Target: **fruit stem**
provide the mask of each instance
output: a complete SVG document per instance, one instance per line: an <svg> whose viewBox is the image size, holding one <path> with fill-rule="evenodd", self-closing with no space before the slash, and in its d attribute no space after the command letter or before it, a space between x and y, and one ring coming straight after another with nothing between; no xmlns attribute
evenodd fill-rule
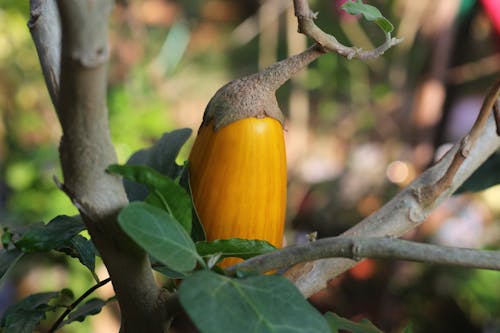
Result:
<svg viewBox="0 0 500 333"><path fill-rule="evenodd" d="M250 76L250 77L258 82L262 85L268 87L269 90L275 93L277 89L281 87L282 85L310 63L326 52L319 44L315 44L299 54L287 58L265 68L261 71Z"/></svg>
<svg viewBox="0 0 500 333"><path fill-rule="evenodd" d="M264 69L259 72L230 82L218 90L209 103L206 108L202 125L207 125L210 121L214 120L214 129L217 130L226 125L238 120L250 117L271 117L279 121L283 125L284 117L276 100L275 93L278 88L299 71L326 52L319 44L315 44L301 53L287 58Z"/></svg>

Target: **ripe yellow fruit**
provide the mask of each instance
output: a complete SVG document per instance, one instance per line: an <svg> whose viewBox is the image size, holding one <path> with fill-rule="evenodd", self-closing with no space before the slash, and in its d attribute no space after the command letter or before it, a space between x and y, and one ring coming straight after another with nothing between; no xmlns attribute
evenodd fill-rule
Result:
<svg viewBox="0 0 500 333"><path fill-rule="evenodd" d="M316 44L303 52L274 64L257 73L230 82L218 90L207 105L200 128L189 158L190 183L195 207L206 232L208 241L220 239L237 238L266 240L277 247L281 247L283 238L286 200L286 161L283 128L284 117L277 103L275 92L280 86L301 69L325 52L321 45ZM233 258L227 258L219 266L225 267L240 261Z"/></svg>
<svg viewBox="0 0 500 333"><path fill-rule="evenodd" d="M195 207L206 232L208 240L237 238L266 240L278 248L282 246L285 219L287 171L283 127L279 121L270 117L249 117L234 121L215 131L213 121L203 124L200 128L189 158L190 164L190 181ZM219 266L226 267L241 260L233 258L224 260Z"/></svg>

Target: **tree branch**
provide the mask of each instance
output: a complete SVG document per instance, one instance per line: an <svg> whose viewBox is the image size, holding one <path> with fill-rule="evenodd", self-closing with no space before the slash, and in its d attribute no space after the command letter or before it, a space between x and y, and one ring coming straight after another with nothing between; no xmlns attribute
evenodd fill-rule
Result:
<svg viewBox="0 0 500 333"><path fill-rule="evenodd" d="M332 35L326 33L319 28L314 22L314 19L318 16L310 8L307 0L294 0L294 5L295 15L298 20L298 31L309 37L321 45L326 51L337 53L346 57L349 59L356 58L363 60L375 58L385 53L390 48L400 43L404 39L398 38L392 38L390 33L386 33L384 43L372 50L363 50L360 48L346 46L341 43Z"/></svg>
<svg viewBox="0 0 500 333"><path fill-rule="evenodd" d="M480 122L481 130L477 131L473 126L474 139L462 161L458 165L455 161L457 154L463 154L463 143L457 143L445 156L399 193L383 207L341 235L341 237L355 237L360 238L392 236L397 237L421 224L431 212L435 208L449 196L492 154L500 148L500 139L497 133L497 125L490 109L487 113L481 113L480 117L486 117ZM332 259L322 259L297 265L288 270L285 274L299 289L307 297L324 288L328 280L333 278L355 265L356 261L349 259L334 258ZM490 102L497 100L499 86L498 82L492 89L485 101L483 108L491 108ZM450 174L452 181L446 186L436 185L444 178L450 178Z"/></svg>
<svg viewBox="0 0 500 333"><path fill-rule="evenodd" d="M30 0L30 17L28 24L38 55L47 88L53 104L57 111L59 88L60 65L61 43L61 26L57 6L55 0Z"/></svg>
<svg viewBox="0 0 500 333"><path fill-rule="evenodd" d="M473 268L500 270L500 251L487 251L425 244L388 237L358 238L331 237L304 244L294 245L266 254L249 259L227 269L229 273L234 273L238 270L262 273L307 261L335 257L349 258L357 261L363 258L386 259L396 259L430 263L454 265Z"/></svg>
<svg viewBox="0 0 500 333"><path fill-rule="evenodd" d="M147 254L122 232L117 223L116 217L118 213L128 202L121 180L117 177L105 173L106 166L116 163L116 155L109 134L106 100L108 47L107 42L108 17L112 7L112 0L95 1L91 0L57 0L62 26L60 73L60 89L57 95L57 85L48 88L55 91L56 106L63 133L60 146L61 164L65 182L64 186L72 196L72 201L78 203L80 212L91 236L107 268L113 284L121 310L121 332L164 332L166 319L163 306L159 301L160 291L154 279ZM40 52L41 63L48 62L51 69L57 68L52 60L42 59L50 55ZM45 40L55 41L56 37L46 36ZM46 18L52 23L55 18Z"/></svg>

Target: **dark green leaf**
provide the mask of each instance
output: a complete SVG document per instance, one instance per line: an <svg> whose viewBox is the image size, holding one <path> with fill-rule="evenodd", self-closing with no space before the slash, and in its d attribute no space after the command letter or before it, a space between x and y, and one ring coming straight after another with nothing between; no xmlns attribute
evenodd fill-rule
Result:
<svg viewBox="0 0 500 333"><path fill-rule="evenodd" d="M194 204L190 204L192 205L192 219L191 238L195 241L202 241L206 240L206 235L205 231L196 211ZM179 180L179 184L184 188L185 188L191 199L192 197L192 192L190 184L189 173L189 163L190 162L186 161L181 172Z"/></svg>
<svg viewBox="0 0 500 333"><path fill-rule="evenodd" d="M154 169L164 175L172 179L176 179L181 171L181 167L175 162L178 154L181 148L190 136L192 132L192 129L184 128L165 133L152 147L140 150L132 155L130 159L127 161L127 165L145 165ZM125 188L130 201L143 201L148 194L147 190L143 185L124 180Z"/></svg>
<svg viewBox="0 0 500 333"><path fill-rule="evenodd" d="M171 269L166 266L161 265L161 266L156 265L152 267L154 268L153 269L159 272L169 278L174 279L184 279L187 275L184 273L179 272Z"/></svg>
<svg viewBox="0 0 500 333"><path fill-rule="evenodd" d="M362 0L349 0L340 7L348 13L352 15L357 15L361 14L366 20L375 22L384 32L389 33L393 31L394 27L381 13L376 7L363 3Z"/></svg>
<svg viewBox="0 0 500 333"><path fill-rule="evenodd" d="M205 256L220 253L222 258L231 257L236 257L246 259L276 250L275 247L266 241L260 240L251 240L236 238L231 238L233 239L210 241L205 241L197 242L196 247L198 252L201 256Z"/></svg>
<svg viewBox="0 0 500 333"><path fill-rule="evenodd" d="M477 192L499 184L500 184L500 153L496 153L491 156L469 177L455 193L458 194L465 192Z"/></svg>
<svg viewBox="0 0 500 333"><path fill-rule="evenodd" d="M67 216L58 216L45 225L37 225L28 230L14 245L24 252L40 252L47 251L61 247L73 237L85 229L85 227L79 215L71 217Z"/></svg>
<svg viewBox="0 0 500 333"><path fill-rule="evenodd" d="M23 255L24 253L17 249L12 249L8 250L0 249L0 287L2 286L8 274L18 261Z"/></svg>
<svg viewBox="0 0 500 333"><path fill-rule="evenodd" d="M312 333L321 333L328 332L328 326L325 320L303 297L290 281L280 276L274 275L249 277L244 279L233 279L208 271L198 271L184 280L179 291L179 298L182 305L200 331L204 333L241 332L244 327L244 332L275 333L305 332Z"/></svg>
<svg viewBox="0 0 500 333"><path fill-rule="evenodd" d="M146 199L148 203L163 209L170 213L189 233L191 232L192 212L192 202L190 197L186 190L173 180L146 166L130 165L110 165L106 171L118 174L129 180L145 185L150 192Z"/></svg>
<svg viewBox="0 0 500 333"><path fill-rule="evenodd" d="M202 241L206 240L206 234L203 225L202 225L195 208L193 204L192 215L193 218L192 223L191 238L195 241Z"/></svg>
<svg viewBox="0 0 500 333"><path fill-rule="evenodd" d="M48 292L44 293L40 293L31 295L25 298L18 303L8 308L4 314L0 322L0 326L4 328L4 332L29 333L34 332L36 327L45 317L46 312L55 310L55 307L48 304L50 300L60 295L60 292Z"/></svg>
<svg viewBox="0 0 500 333"><path fill-rule="evenodd" d="M157 271L171 279L182 279L189 275L187 275L187 274L173 270L166 266L154 257L150 256L150 261L153 269Z"/></svg>
<svg viewBox="0 0 500 333"><path fill-rule="evenodd" d="M123 209L118 216L118 220L121 227L131 238L151 255L170 268L176 271L183 272L187 272L194 269L197 260L201 262L202 260L197 253L193 242L185 230L178 222L163 210L142 202L133 202Z"/></svg>
<svg viewBox="0 0 500 333"><path fill-rule="evenodd" d="M1 240L3 248L7 248L9 245L11 243L13 234L7 230L4 229L4 232L2 233Z"/></svg>
<svg viewBox="0 0 500 333"><path fill-rule="evenodd" d="M100 313L102 308L106 305L109 300L105 301L98 298L92 298L83 304L77 307L77 309L70 313L67 320L63 321L59 328L72 322L77 321L82 322L88 316L94 315Z"/></svg>
<svg viewBox="0 0 500 333"><path fill-rule="evenodd" d="M413 333L412 323L411 322L403 329L402 333Z"/></svg>
<svg viewBox="0 0 500 333"><path fill-rule="evenodd" d="M77 235L70 240L69 245L74 251L72 251L74 257L78 258L81 264L88 268L92 275L96 278L95 268L95 264L96 250L94 245L91 240L84 237L80 235Z"/></svg>
<svg viewBox="0 0 500 333"><path fill-rule="evenodd" d="M330 312L327 312L324 316L328 323L330 327L331 332L336 333L340 331L340 330L355 333L384 333L380 330L367 319L363 319L359 322L354 322Z"/></svg>

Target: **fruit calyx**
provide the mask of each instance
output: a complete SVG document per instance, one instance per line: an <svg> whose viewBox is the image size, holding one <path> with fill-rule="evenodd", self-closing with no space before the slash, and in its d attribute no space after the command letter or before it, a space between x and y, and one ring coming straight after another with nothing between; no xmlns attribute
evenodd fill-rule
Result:
<svg viewBox="0 0 500 333"><path fill-rule="evenodd" d="M287 58L268 67L257 73L234 80L228 83L218 90L212 98L207 106L204 114L202 126L207 124L213 120L215 131L235 121L246 118L253 117L270 117L276 119L283 125L284 121L284 116L279 107L275 95L276 90L295 74L326 51L318 44L316 44L299 54Z"/></svg>

